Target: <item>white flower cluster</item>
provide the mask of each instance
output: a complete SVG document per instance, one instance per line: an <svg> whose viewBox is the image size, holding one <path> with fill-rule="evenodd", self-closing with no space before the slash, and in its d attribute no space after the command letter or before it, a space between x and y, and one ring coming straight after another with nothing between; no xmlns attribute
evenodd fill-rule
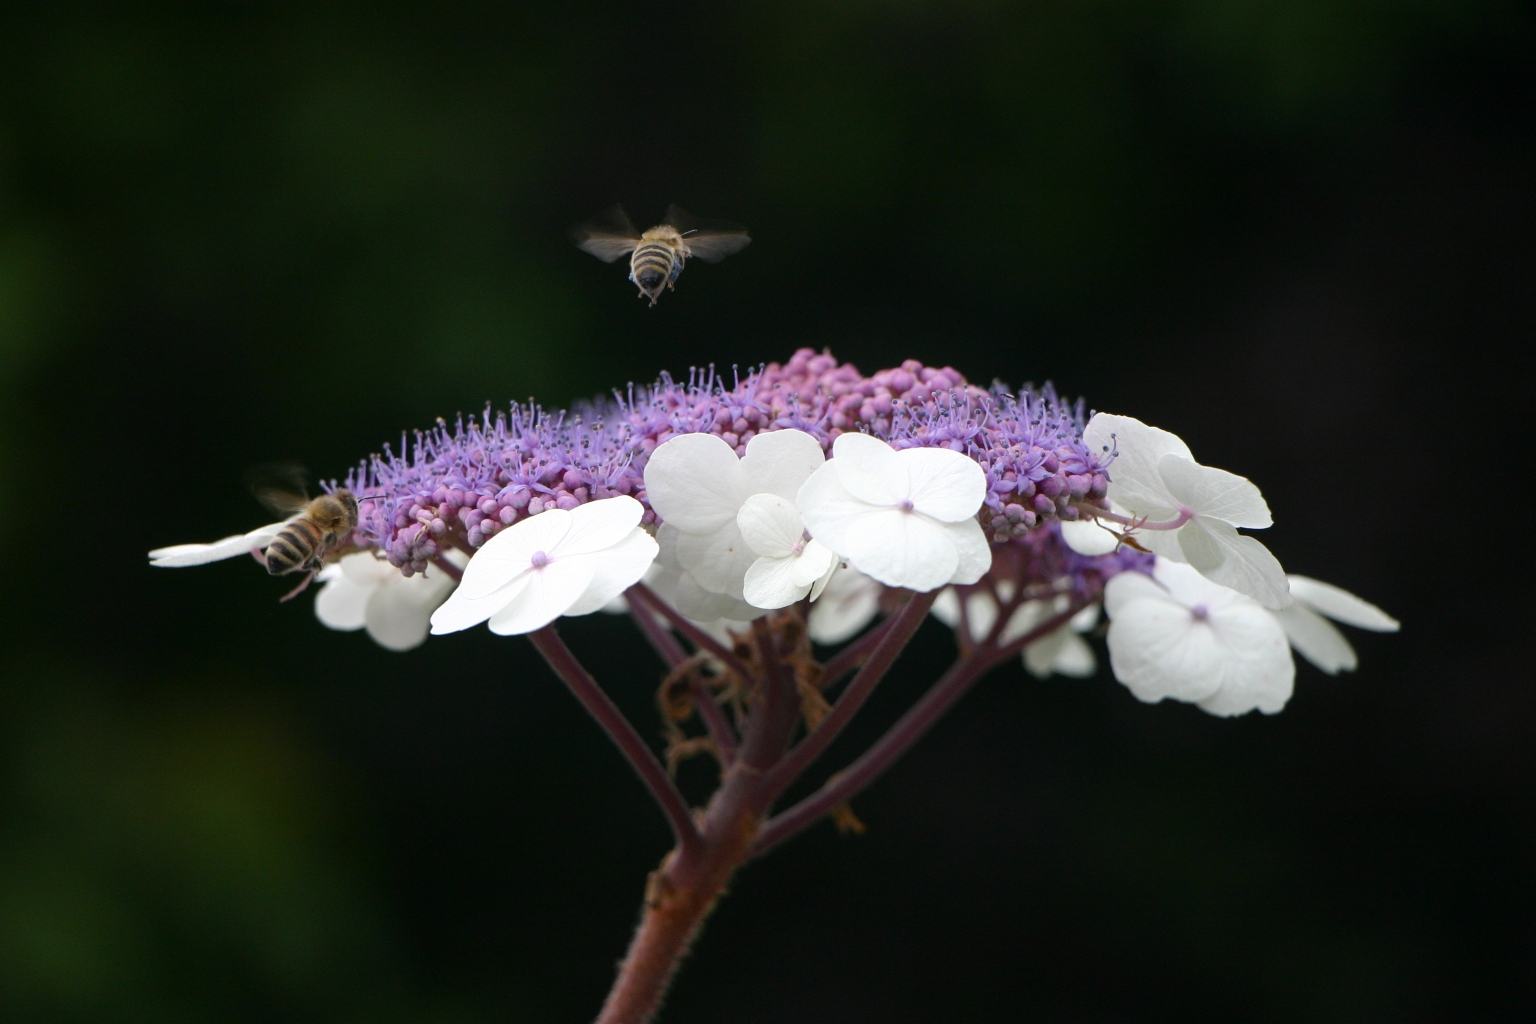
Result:
<svg viewBox="0 0 1536 1024"><path fill-rule="evenodd" d="M1138 572L1124 572L1111 579L1105 587L1104 608L1111 622L1106 637L1113 674L1139 698L1149 703L1168 698L1194 703L1214 715L1233 716L1256 709L1269 714L1281 710L1291 695L1295 669L1290 647L1328 675L1356 667L1354 649L1328 618L1371 631L1394 632L1400 624L1378 608L1337 587L1301 576L1288 577L1294 603L1281 610L1267 609L1248 596L1209 580L1189 565L1158 557L1152 577Z"/></svg>
<svg viewBox="0 0 1536 1024"><path fill-rule="evenodd" d="M664 523L654 534L640 524L644 507L633 497L619 496L529 516L490 538L473 555L450 549L443 563L408 578L372 552L350 553L322 570L315 614L331 629L366 631L388 650L409 650L432 634L455 632L485 622L498 635L529 633L561 617L625 609L623 593L642 578L662 600L721 640L764 612L810 599L808 631L815 642L835 645L853 637L876 616L884 587L939 593L932 614L972 640L1006 647L1070 608L1066 595L1014 603L1015 582L1003 578L961 596L959 589L982 579L992 567L991 549L976 518L986 493L986 477L973 459L945 448L897 449L858 432L839 435L829 460L810 433L786 429L754 435L741 457L720 437L702 433L675 436L654 450L645 470L646 497ZM1218 715L1279 711L1293 691L1293 649L1328 674L1356 667L1355 651L1329 619L1370 630L1395 631L1399 624L1373 605L1326 583L1284 573L1267 548L1236 531L1272 525L1266 502L1250 480L1197 463L1179 437L1128 417L1097 414L1083 435L1112 458L1109 507L1080 506L1084 518L1060 523L1065 543L1083 555L1107 554L1128 541L1157 555L1153 573L1123 571L1109 579L1102 598L1112 673L1142 701L1182 700ZM1025 668L1036 676L1092 676L1098 663L1083 635L1097 627L1101 607L1092 605L1022 649ZM149 553L156 566L194 565L261 551L286 524L278 523L209 544L178 545ZM1010 611L999 629L1000 602Z"/></svg>
<svg viewBox="0 0 1536 1024"><path fill-rule="evenodd" d="M1188 563L1208 579L1253 598L1268 609L1284 608L1291 600L1285 575L1275 557L1257 540L1237 533L1238 528L1261 529L1273 525L1269 510L1258 488L1246 478L1199 464L1178 436L1129 417L1096 413L1082 435L1090 445L1114 456L1107 496L1116 515L1110 518L1128 525L1123 535L1096 523L1082 520L1062 524L1065 542L1083 554L1098 554L1113 550L1128 534L1153 553L1175 562Z"/></svg>

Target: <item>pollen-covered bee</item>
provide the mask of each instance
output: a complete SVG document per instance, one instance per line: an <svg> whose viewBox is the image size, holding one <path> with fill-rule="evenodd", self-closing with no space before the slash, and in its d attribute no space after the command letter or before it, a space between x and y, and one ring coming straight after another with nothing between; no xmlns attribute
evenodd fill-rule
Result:
<svg viewBox="0 0 1536 1024"><path fill-rule="evenodd" d="M292 516L268 545L262 557L269 574L280 575L302 572L307 574L304 580L285 600L302 592L333 550L346 539L359 522L359 498L344 488L311 499L305 495L305 473L301 467L289 462L260 467L247 478L252 490L260 501L272 509Z"/></svg>
<svg viewBox="0 0 1536 1024"><path fill-rule="evenodd" d="M723 221L708 221L694 217L676 206L669 206L663 223L641 233L637 231L621 207L617 205L572 232L573 239L580 248L609 264L628 253L631 266L630 279L654 307L663 288L673 288L686 260L692 256L713 264L745 248L751 240L745 228Z"/></svg>
<svg viewBox="0 0 1536 1024"><path fill-rule="evenodd" d="M300 513L277 534L265 551L266 566L270 574L281 575L299 571L317 572L322 566L325 556L357 526L359 518L359 500L347 489L339 489L311 500L292 494L272 494L269 501L280 510Z"/></svg>

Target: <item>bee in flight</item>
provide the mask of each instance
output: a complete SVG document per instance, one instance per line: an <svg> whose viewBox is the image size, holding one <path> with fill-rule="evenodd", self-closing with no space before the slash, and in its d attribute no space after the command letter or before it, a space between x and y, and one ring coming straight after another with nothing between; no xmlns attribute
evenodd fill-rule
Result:
<svg viewBox="0 0 1536 1024"><path fill-rule="evenodd" d="M577 246L608 263L630 254L630 278L654 307L663 289L673 288L686 260L692 256L713 264L745 248L751 241L746 229L730 223L696 218L674 205L667 209L664 222L641 233L637 231L621 207L616 205L572 232Z"/></svg>
<svg viewBox="0 0 1536 1024"><path fill-rule="evenodd" d="M302 486L290 470L287 486L255 487L258 498L276 511L295 514L265 549L264 560L268 572L274 576L304 571L307 575L302 583L282 600L286 601L303 591L321 568L327 555L350 535L359 522L359 499L344 487L309 500L302 492Z"/></svg>

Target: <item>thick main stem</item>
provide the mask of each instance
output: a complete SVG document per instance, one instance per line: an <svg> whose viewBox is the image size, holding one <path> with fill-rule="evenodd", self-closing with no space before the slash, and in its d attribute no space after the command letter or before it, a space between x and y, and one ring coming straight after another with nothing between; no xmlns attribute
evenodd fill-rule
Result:
<svg viewBox="0 0 1536 1024"><path fill-rule="evenodd" d="M701 819L698 846L671 851L649 878L641 921L596 1024L644 1024L652 1019L681 960L737 867L746 860L762 818L756 800L764 767L781 757L799 715L797 693L777 645L777 634L764 619L754 625L760 672L754 673L760 690L736 759Z"/></svg>

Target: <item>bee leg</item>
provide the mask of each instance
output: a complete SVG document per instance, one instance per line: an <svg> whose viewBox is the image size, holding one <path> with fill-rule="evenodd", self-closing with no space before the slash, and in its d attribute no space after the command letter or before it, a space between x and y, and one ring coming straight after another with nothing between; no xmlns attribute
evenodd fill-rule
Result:
<svg viewBox="0 0 1536 1024"><path fill-rule="evenodd" d="M250 552L251 556L264 568L268 567L267 557L264 549L255 549Z"/></svg>
<svg viewBox="0 0 1536 1024"><path fill-rule="evenodd" d="M316 573L312 570L305 574L301 582L292 590L280 599L280 603L285 603L305 591L309 586L315 577Z"/></svg>

